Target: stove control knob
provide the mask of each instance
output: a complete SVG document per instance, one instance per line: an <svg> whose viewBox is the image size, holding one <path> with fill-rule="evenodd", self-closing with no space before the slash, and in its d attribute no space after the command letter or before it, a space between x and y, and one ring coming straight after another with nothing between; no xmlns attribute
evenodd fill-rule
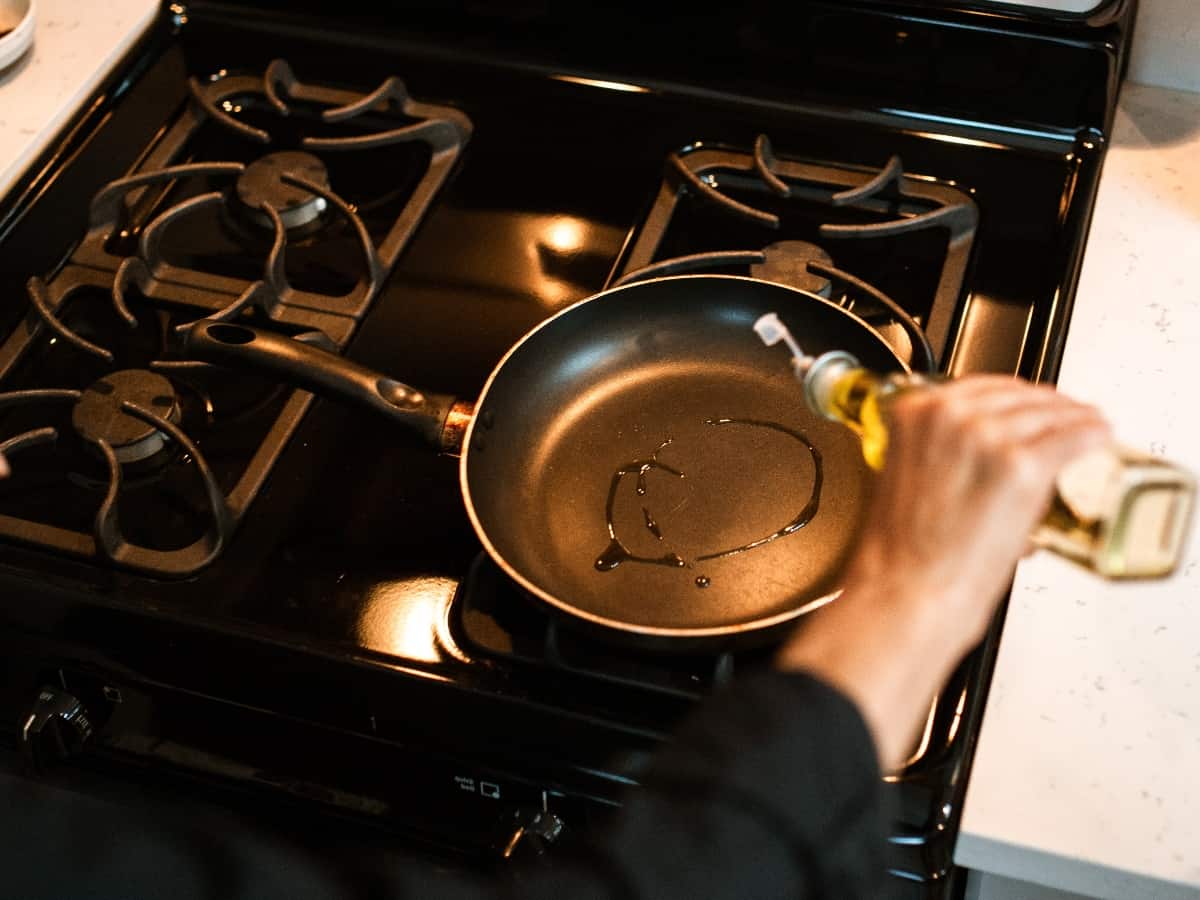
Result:
<svg viewBox="0 0 1200 900"><path fill-rule="evenodd" d="M507 860L528 860L540 858L546 854L552 844L558 840L565 826L563 821L556 815L543 808L535 811L523 810L516 814L517 827L509 839L503 851L503 857Z"/></svg>
<svg viewBox="0 0 1200 900"><path fill-rule="evenodd" d="M92 733L93 728L86 710L78 699L63 690L51 687L43 687L21 727L20 737L21 747L26 759L36 771L41 771L54 761L64 759L79 751Z"/></svg>

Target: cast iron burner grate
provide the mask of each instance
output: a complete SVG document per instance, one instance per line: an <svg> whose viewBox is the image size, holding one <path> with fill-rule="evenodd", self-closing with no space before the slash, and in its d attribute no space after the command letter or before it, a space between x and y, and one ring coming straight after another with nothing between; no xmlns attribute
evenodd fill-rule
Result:
<svg viewBox="0 0 1200 900"><path fill-rule="evenodd" d="M910 344L919 362L926 339L935 362L946 359L978 221L978 209L970 196L957 187L906 174L898 156L876 172L846 166L786 160L777 157L767 136L759 135L752 151L695 143L667 156L665 177L648 216L610 274L609 286L647 278L695 271L732 270L797 287L828 297L868 321L895 345Z"/></svg>
<svg viewBox="0 0 1200 900"><path fill-rule="evenodd" d="M203 311L166 310L139 296L120 310L133 321L132 327L111 302L111 293L96 288L76 294L54 321L57 326L37 335L7 381L14 388L0 393L0 452L15 457L12 476L0 486L0 533L21 541L107 561L157 575L184 576L211 562L221 552L272 459L310 399L271 381L183 359L173 359L178 329L198 319Z"/></svg>
<svg viewBox="0 0 1200 900"><path fill-rule="evenodd" d="M261 76L218 74L203 83L192 78L188 104L128 175L102 187L91 200L88 231L61 269L27 281L28 315L0 345L0 450L18 456L12 478L0 486L0 536L161 576L189 576L219 556L312 399L306 394L182 357L180 335L195 320L245 319L335 352L345 347L449 173L471 132L471 122L458 110L414 101L395 77L368 94L303 83L278 59Z"/></svg>
<svg viewBox="0 0 1200 900"><path fill-rule="evenodd" d="M737 668L761 663L767 654L761 651L733 653L667 654L629 650L582 633L555 618L503 574L486 554L479 554L472 563L454 602L454 624L465 645L497 658L579 676L589 680L643 688L681 698L698 699L729 681Z"/></svg>
<svg viewBox="0 0 1200 900"><path fill-rule="evenodd" d="M459 156L472 131L469 119L456 109L414 101L396 77L367 95L299 82L285 62L276 59L261 76L217 74L204 83L190 79L191 102L131 174L104 187L92 201L88 233L63 271L45 287L46 304L53 310L78 286L80 266L114 273L113 294L120 295L132 285L154 299L203 307L230 317L247 306L258 306L272 321L321 330L342 347L373 300Z"/></svg>
<svg viewBox="0 0 1200 900"><path fill-rule="evenodd" d="M768 665L776 649L774 645L731 652L669 653L632 649L617 645L562 621L503 574L488 556L481 552L472 563L452 602L450 622L458 644L495 659L516 663L537 672L578 678L592 684L632 687L683 700L700 700L729 682L736 672L743 674ZM934 780L932 773L945 763L946 750L957 738L965 703L965 671L959 670L951 678L941 693L932 699L927 719L901 772L888 777L888 781L902 785L918 799L906 801L905 821L920 827L937 811L931 811L928 784Z"/></svg>

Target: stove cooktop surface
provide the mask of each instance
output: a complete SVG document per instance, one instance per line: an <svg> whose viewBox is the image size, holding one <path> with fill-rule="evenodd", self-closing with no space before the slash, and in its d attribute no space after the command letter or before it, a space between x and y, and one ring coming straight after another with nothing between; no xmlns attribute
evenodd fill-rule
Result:
<svg viewBox="0 0 1200 900"><path fill-rule="evenodd" d="M113 113L0 246L9 333L0 370L0 435L14 459L15 476L0 489L1 552L10 576L49 571L68 593L382 658L481 685L494 676L431 646L417 625L430 601L452 593L480 550L459 498L456 463L368 416L264 379L236 375L180 358L176 330L200 315L251 320L326 345L422 389L472 398L508 347L539 320L607 286L649 272L684 268L755 274L825 293L876 325L905 353L916 353L914 324L926 333L941 369L1035 372L1042 364L1073 249L1067 237L1086 199L1086 149L1062 135L961 137L823 112L469 60L401 44L392 54L361 53L302 31L267 36L252 19L240 29L197 15L134 82ZM165 441L166 425L113 404L141 401L183 435ZM89 426L81 412L89 403L105 411Z"/></svg>

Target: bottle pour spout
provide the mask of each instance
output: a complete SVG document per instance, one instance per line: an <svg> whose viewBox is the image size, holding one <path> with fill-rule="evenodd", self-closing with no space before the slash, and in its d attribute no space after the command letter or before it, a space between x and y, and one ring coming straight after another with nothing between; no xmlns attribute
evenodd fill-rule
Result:
<svg viewBox="0 0 1200 900"><path fill-rule="evenodd" d="M760 317L754 324L754 330L766 346L773 346L781 342L786 345L791 355L791 363L797 377L802 379L806 375L814 360L812 356L806 354L785 324L781 321L776 313L772 312Z"/></svg>

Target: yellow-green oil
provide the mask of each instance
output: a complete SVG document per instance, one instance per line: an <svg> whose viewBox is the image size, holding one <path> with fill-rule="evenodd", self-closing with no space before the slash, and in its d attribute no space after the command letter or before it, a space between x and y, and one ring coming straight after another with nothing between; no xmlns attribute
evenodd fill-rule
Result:
<svg viewBox="0 0 1200 900"><path fill-rule="evenodd" d="M865 369L855 367L834 381L828 396L828 408L820 412L848 426L861 439L863 458L873 470L883 469L888 445L888 433L884 407L886 397L896 393L897 382L883 378Z"/></svg>

